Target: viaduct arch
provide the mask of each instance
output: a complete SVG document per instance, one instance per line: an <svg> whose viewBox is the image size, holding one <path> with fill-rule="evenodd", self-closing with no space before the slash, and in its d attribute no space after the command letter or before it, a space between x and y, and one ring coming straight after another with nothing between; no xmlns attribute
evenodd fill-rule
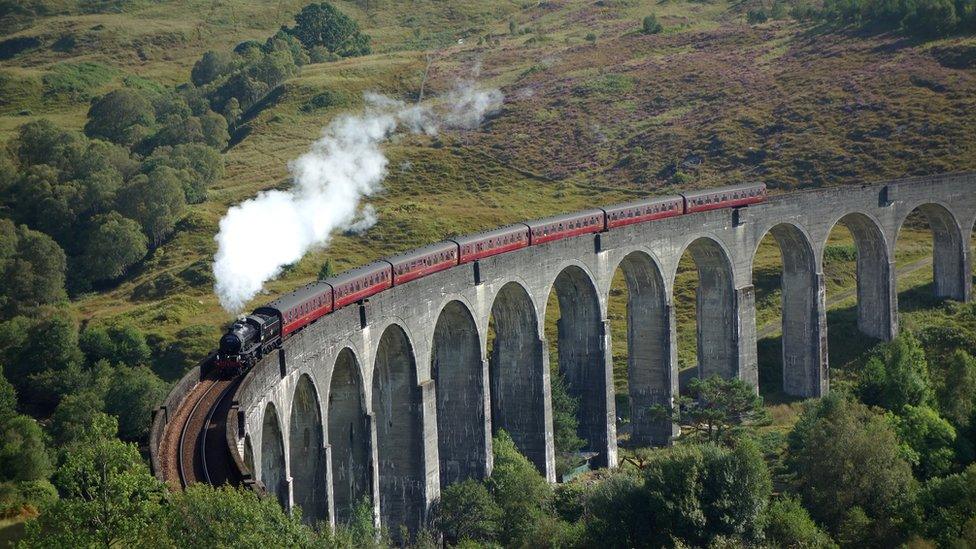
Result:
<svg viewBox="0 0 976 549"><path fill-rule="evenodd" d="M614 274L622 270L628 289L628 371L634 442L665 445L675 433L674 426L640 412L654 404L668 404L675 398L678 384L673 303L674 278L681 255L689 252L699 271L698 322L699 370L758 384L753 260L760 241L769 233L779 243L783 260L782 297L784 391L799 397L818 397L828 392L829 382L823 253L831 229L839 223L851 229L857 248L858 328L867 335L887 341L898 332L894 248L896 237L909 213L919 208L933 231L935 293L940 296L965 301L971 296L971 262L968 245L976 218L976 174L953 174L777 195L760 205L691 214L543 244L461 265L397 287L327 316L290 338L279 352L263 358L246 376L236 391L228 428L228 444L247 475L287 505L309 509L332 522L348 520L350 507L358 502L370 502L377 522L394 530L402 523L414 528L421 525L442 487L466 478L480 478L491 473L491 434L504 428L547 479L555 480L548 345L542 325L550 292L558 294L560 314L557 367L581 402L580 433L608 467L616 464L615 402L610 374L611 339L606 327L608 294Z"/></svg>

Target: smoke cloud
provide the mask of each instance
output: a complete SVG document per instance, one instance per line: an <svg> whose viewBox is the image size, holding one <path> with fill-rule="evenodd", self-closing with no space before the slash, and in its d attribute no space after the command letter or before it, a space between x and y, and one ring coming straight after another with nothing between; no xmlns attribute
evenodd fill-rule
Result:
<svg viewBox="0 0 976 549"><path fill-rule="evenodd" d="M222 306L235 314L287 265L297 262L310 250L327 246L335 231L364 232L377 222L377 213L371 205L360 206L363 199L379 191L387 172L388 162L381 145L400 128L410 132L434 135L442 128L473 129L488 115L502 107L503 95L498 89L480 89L472 82L461 82L453 91L420 105L408 104L379 94L365 93L366 106L362 114L341 116L324 128L321 137L311 145L309 151L289 163L292 185L290 189L265 191L255 197L230 208L220 223L216 239L218 250L214 259L215 291Z"/></svg>

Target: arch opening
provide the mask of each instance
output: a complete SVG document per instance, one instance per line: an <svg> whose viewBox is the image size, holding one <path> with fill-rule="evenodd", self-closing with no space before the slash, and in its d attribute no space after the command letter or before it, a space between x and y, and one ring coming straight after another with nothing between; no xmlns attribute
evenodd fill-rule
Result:
<svg viewBox="0 0 976 549"><path fill-rule="evenodd" d="M899 227L895 243L895 261L897 268L899 310L921 304L934 304L943 298L965 301L969 293L967 251L960 227L951 213L943 206L936 204L923 204L912 210Z"/></svg>
<svg viewBox="0 0 976 549"><path fill-rule="evenodd" d="M481 479L487 475L489 447L485 408L485 395L486 365L482 358L480 338L474 319L465 305L458 301L451 301L442 310L435 325L431 358L431 375L435 382L437 406L439 470L441 488L470 478Z"/></svg>
<svg viewBox="0 0 976 549"><path fill-rule="evenodd" d="M679 364L684 368L695 368L682 375L682 388L688 379L696 376L702 378L717 375L728 380L738 375L738 344L736 338L736 306L731 263L726 253L718 243L708 237L701 237L689 244L680 260L673 287L678 330L679 352ZM694 335L688 334L691 326L695 327Z"/></svg>
<svg viewBox="0 0 976 549"><path fill-rule="evenodd" d="M811 244L803 231L791 224L782 223L772 227L761 240L753 257L753 284L756 291L756 305L758 325L757 341L760 370L760 387L767 396L781 391L787 395L803 397L819 397L826 393L828 385L825 345L822 336L826 325L823 292L822 276L818 275L816 260Z"/></svg>
<svg viewBox="0 0 976 549"><path fill-rule="evenodd" d="M547 434L551 428L551 409L548 400L548 364L544 351L544 343L540 338L535 308L529 295L522 286L510 281L502 287L492 305L487 345L489 360L489 378L492 432L505 431L511 436L517 448L551 481L555 480L552 443Z"/></svg>
<svg viewBox="0 0 976 549"><path fill-rule="evenodd" d="M671 408L677 383L676 359L672 342L672 310L668 303L663 277L658 266L650 256L642 252L631 252L618 266L612 285L608 308L614 343L614 376L618 394L625 388L629 425L629 443L633 446L666 445L676 433L675 427L670 421L652 417L651 406L660 405ZM618 304L615 296L623 297L624 321L620 327L616 321Z"/></svg>
<svg viewBox="0 0 976 549"><path fill-rule="evenodd" d="M853 259L856 293L856 326L861 333L875 339L890 340L897 332L897 314L890 260L885 238L879 226L869 217L860 213L850 213L838 220L832 229L824 250L824 267L826 273L828 262L836 263L832 268L843 272ZM850 240L843 239L843 233L837 234L837 225L844 227L850 234Z"/></svg>
<svg viewBox="0 0 976 549"><path fill-rule="evenodd" d="M311 524L328 519L327 474L322 420L317 392L309 376L303 375L299 380L292 401L292 409L289 425L289 461L293 487L293 496L294 504L302 508L302 517L305 522Z"/></svg>
<svg viewBox="0 0 976 549"><path fill-rule="evenodd" d="M411 532L416 532L423 523L426 509L422 419L422 397L416 381L416 366L410 342L401 327L392 325L383 332L376 353L372 390L372 407L375 418L378 461L380 522L394 533L402 524Z"/></svg>
<svg viewBox="0 0 976 549"><path fill-rule="evenodd" d="M289 493L285 460L283 437L276 409L273 403L268 403L265 409L262 427L261 450L261 475L260 479L264 485L267 492L276 496L283 509L289 509Z"/></svg>
<svg viewBox="0 0 976 549"><path fill-rule="evenodd" d="M358 363L352 351L347 348L341 351L334 366L330 384L328 408L328 439L330 447L333 500L337 523L348 523L352 517L354 507L361 502L370 498L371 489L370 474L370 453L369 449L370 427L363 400L363 392Z"/></svg>
<svg viewBox="0 0 976 549"><path fill-rule="evenodd" d="M616 441L615 408L610 364L607 360L605 338L606 331L595 286L587 273L578 266L569 266L562 270L554 279L546 310L546 332L549 348L554 440L557 476L580 464L579 452L596 453L591 464L606 467L615 455Z"/></svg>

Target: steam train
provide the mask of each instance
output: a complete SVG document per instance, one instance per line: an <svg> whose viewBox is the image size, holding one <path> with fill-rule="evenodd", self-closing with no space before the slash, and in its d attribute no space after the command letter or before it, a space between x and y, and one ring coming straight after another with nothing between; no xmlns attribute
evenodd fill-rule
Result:
<svg viewBox="0 0 976 549"><path fill-rule="evenodd" d="M763 184L747 184L684 193L635 201L602 208L596 208L508 226L485 232L459 237L394 256L343 273L329 279L308 284L256 309L253 313L236 321L220 339L215 367L224 375L235 375L244 371L290 336L325 315L390 288L455 266L514 250L581 235L604 232L632 224L716 209L741 207L765 201L767 187Z"/></svg>

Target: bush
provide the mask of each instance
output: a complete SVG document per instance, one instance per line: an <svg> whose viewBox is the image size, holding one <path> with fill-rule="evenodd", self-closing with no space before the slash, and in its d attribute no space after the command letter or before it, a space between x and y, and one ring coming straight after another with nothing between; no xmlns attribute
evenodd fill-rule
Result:
<svg viewBox="0 0 976 549"><path fill-rule="evenodd" d="M452 485L443 490L435 512L434 522L439 531L444 534L446 542L456 544L463 540L475 541L489 543L495 540L499 529L498 523L501 517L501 510L483 484L475 480L471 479Z"/></svg>
<svg viewBox="0 0 976 549"><path fill-rule="evenodd" d="M653 34L657 34L663 31L663 27L658 21L655 14L650 14L643 18L642 25L642 32L649 35Z"/></svg>
<svg viewBox="0 0 976 549"><path fill-rule="evenodd" d="M66 297L64 289L66 268L66 257L59 245L46 235L29 229L22 225L17 228L11 220L0 219L0 314L7 316L29 313L39 306L56 303Z"/></svg>
<svg viewBox="0 0 976 549"><path fill-rule="evenodd" d="M589 546L628 547L642 547L651 537L652 520L648 520L649 505L648 496L639 477L627 472L616 472L598 484L586 500L585 523L586 538Z"/></svg>
<svg viewBox="0 0 976 549"><path fill-rule="evenodd" d="M499 523L499 540L504 546L521 545L528 540L537 524L546 516L552 497L552 489L531 463L518 451L512 438L505 431L500 431L493 439L494 468L486 484L502 513Z"/></svg>
<svg viewBox="0 0 976 549"><path fill-rule="evenodd" d="M796 476L798 490L811 514L840 536L844 524L850 526L856 517L847 513L852 509L860 508L869 523L854 528L883 546L900 542L900 524L917 488L910 466L903 457L895 431L884 417L840 392L833 392L825 398L809 405L789 435L787 464Z"/></svg>
<svg viewBox="0 0 976 549"><path fill-rule="evenodd" d="M345 106L348 102L348 98L344 92L332 90L327 90L317 94L304 103L301 107L302 112L309 112L320 109Z"/></svg>
<svg viewBox="0 0 976 549"><path fill-rule="evenodd" d="M976 516L976 465L970 465L961 473L931 480L925 484L919 494L918 501L921 512L918 522L921 526L923 534L939 543L939 547L966 547L964 544L953 545L953 541L964 536L964 529L969 521Z"/></svg>
<svg viewBox="0 0 976 549"><path fill-rule="evenodd" d="M772 547L776 547L800 549L832 549L838 547L829 536L819 528L796 498L788 496L774 500L769 506L766 513L766 527L765 532L766 542Z"/></svg>
<svg viewBox="0 0 976 549"><path fill-rule="evenodd" d="M760 24L764 23L768 21L768 17L764 10L749 10L747 14L747 22L752 25Z"/></svg>
<svg viewBox="0 0 976 549"><path fill-rule="evenodd" d="M80 260L88 279L93 282L97 281L114 280L122 277L131 266L143 258L147 252L147 237L140 231L140 224L115 212L94 217L84 240Z"/></svg>
<svg viewBox="0 0 976 549"><path fill-rule="evenodd" d="M87 135L125 145L130 146L139 140L155 123L155 112L152 104L144 95L135 90L124 88L111 92L92 102L84 129Z"/></svg>
<svg viewBox="0 0 976 549"><path fill-rule="evenodd" d="M648 499L647 519L652 521L650 546L670 545L675 537L693 546L704 546L721 537L735 538L745 543L758 540L762 533L762 521L771 490L771 481L760 451L753 443L743 439L735 449L727 450L711 445L687 445L657 452L651 456L642 470Z"/></svg>
<svg viewBox="0 0 976 549"><path fill-rule="evenodd" d="M935 410L927 406L918 407L906 405L899 415L889 415L901 441L909 447L914 458L914 470L921 480L948 474L953 466L956 431L949 422L940 417Z"/></svg>
<svg viewBox="0 0 976 549"><path fill-rule="evenodd" d="M889 343L878 345L862 371L858 387L860 396L866 404L880 406L897 413L906 405L920 406L929 402L932 392L925 353L919 342L910 332L901 334Z"/></svg>
<svg viewBox="0 0 976 549"><path fill-rule="evenodd" d="M231 55L226 53L211 51L207 51L194 65L191 71L191 81L197 86L203 86L212 82L227 74L233 72L237 67L237 60Z"/></svg>
<svg viewBox="0 0 976 549"><path fill-rule="evenodd" d="M287 31L298 38L306 48L310 49L316 46L321 46L333 53L345 57L370 54L369 36L361 33L358 24L328 2L306 5L295 17L296 25Z"/></svg>

